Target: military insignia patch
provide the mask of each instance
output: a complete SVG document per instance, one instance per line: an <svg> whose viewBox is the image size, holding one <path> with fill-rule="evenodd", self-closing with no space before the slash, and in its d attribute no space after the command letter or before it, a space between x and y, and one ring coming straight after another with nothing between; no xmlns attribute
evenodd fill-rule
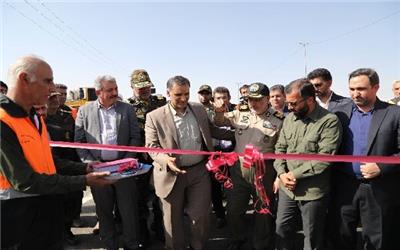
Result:
<svg viewBox="0 0 400 250"><path fill-rule="evenodd" d="M252 84L249 89L249 91L254 93L258 91L259 90L259 86L256 84Z"/></svg>
<svg viewBox="0 0 400 250"><path fill-rule="evenodd" d="M275 130L276 128L276 126L272 124L272 123L268 121L264 121L263 124L263 126L264 128L273 129Z"/></svg>
<svg viewBox="0 0 400 250"><path fill-rule="evenodd" d="M240 122L243 123L248 123L249 121L249 116L242 116Z"/></svg>

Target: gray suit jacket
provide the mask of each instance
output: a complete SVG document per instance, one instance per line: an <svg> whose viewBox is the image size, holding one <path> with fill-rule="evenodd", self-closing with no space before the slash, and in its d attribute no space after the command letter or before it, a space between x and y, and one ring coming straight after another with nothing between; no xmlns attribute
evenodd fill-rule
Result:
<svg viewBox="0 0 400 250"><path fill-rule="evenodd" d="M146 147L169 149L178 149L179 142L174 120L170 108L168 104L147 114L145 127ZM189 107L195 116L199 126L203 141L203 146L208 151L213 151L213 147L211 137L214 137L218 139L234 140L234 132L229 130L221 129L213 125L208 119L207 114L202 105L197 103L189 103ZM167 154L161 153L151 153L150 155L153 159L154 170L153 172L154 184L156 193L159 197L164 198L168 196L172 189L176 180L177 176L169 171L167 167ZM175 155L171 155L169 156L176 157ZM178 168L179 166L179 162L177 162Z"/></svg>
<svg viewBox="0 0 400 250"><path fill-rule="evenodd" d="M75 136L74 138L76 142L88 143L101 144L99 109L97 100L86 104L79 108L77 118L75 124ZM118 131L117 136L117 145L127 145L140 146L141 142L138 124L136 116L132 106L123 102L118 101L115 105L116 117L117 124L116 126ZM77 149L77 152L82 161L87 162L101 160L101 153L99 150L83 149ZM118 159L131 157L135 157L136 153L119 151L118 155Z"/></svg>

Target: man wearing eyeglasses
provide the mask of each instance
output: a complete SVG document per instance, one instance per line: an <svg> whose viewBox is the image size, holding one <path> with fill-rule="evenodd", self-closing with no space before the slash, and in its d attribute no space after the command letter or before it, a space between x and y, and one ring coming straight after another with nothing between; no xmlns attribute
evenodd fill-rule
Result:
<svg viewBox="0 0 400 250"><path fill-rule="evenodd" d="M329 190L329 162L309 161L283 160L275 160L274 165L280 180L279 195L276 226L278 249L293 249L294 244L295 226L299 215L301 216L305 238L304 239L304 249L323 249L324 235L324 228ZM337 117L319 105L315 98L315 90L313 86L306 78L293 81L285 87L286 102L290 111L283 123L282 129L275 147L275 153L280 154L290 153L295 154L335 154L341 139L341 126Z"/></svg>
<svg viewBox="0 0 400 250"><path fill-rule="evenodd" d="M330 111L340 104L351 101L350 99L339 95L335 93L331 90L332 82L332 78L331 74L327 69L323 68L317 68L308 74L307 79L312 83L315 88L316 100L320 106Z"/></svg>

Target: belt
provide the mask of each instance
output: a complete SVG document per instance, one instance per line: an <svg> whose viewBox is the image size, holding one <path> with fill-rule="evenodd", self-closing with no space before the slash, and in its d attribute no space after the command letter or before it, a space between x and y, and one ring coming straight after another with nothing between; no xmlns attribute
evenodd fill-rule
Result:
<svg viewBox="0 0 400 250"><path fill-rule="evenodd" d="M204 158L204 159L197 163L191 165L185 166L180 166L179 169L184 170L186 170L194 167L198 165L199 165L207 160L207 158Z"/></svg>
<svg viewBox="0 0 400 250"><path fill-rule="evenodd" d="M361 183L365 184L369 184L371 180L369 179L361 178L356 179Z"/></svg>

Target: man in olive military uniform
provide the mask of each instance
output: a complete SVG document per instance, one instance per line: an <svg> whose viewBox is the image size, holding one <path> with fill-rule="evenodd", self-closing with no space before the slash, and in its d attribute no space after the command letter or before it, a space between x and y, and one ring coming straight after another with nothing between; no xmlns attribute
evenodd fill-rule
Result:
<svg viewBox="0 0 400 250"><path fill-rule="evenodd" d="M242 153L247 144L251 144L262 153L269 153L274 152L274 147L277 140L283 122L284 116L271 108L269 104L269 89L265 84L259 83L252 83L249 88L248 103L250 107L250 111L243 111L235 110L224 114L224 105L222 101L215 101L214 104L216 115L214 121L217 126L222 125L229 125L235 128L235 135L236 141L235 152ZM241 157L239 162L230 169L231 176L233 184L233 189L228 192L228 221L233 234L233 239L230 244L229 249L240 249L241 245L246 241L246 228L244 220L244 216L247 210L250 197L255 203L259 198L254 185L255 171L254 167L247 169L242 166L243 160ZM254 249L274 249L274 217L270 214L255 213L253 245ZM271 159L267 160L265 173L263 181L266 192L272 203L274 202L273 183L276 176Z"/></svg>
<svg viewBox="0 0 400 250"><path fill-rule="evenodd" d="M140 129L142 144L144 147L145 134L144 127L147 113L156 109L166 104L166 98L160 95L151 95L151 88L154 86L150 79L148 72L142 69L133 70L131 77L131 86L133 90L133 97L129 98L128 102L133 105ZM139 221L141 229L140 231L141 235L141 241L145 244L149 239L149 234L147 226L147 219L149 215L149 209L147 206L147 202L150 196L155 198L152 200L154 220L150 227L154 230L158 239L163 240L164 236L162 218L162 212L159 205L159 201L154 192L150 186L150 181L151 171L149 173L137 176L137 184L139 192L138 202L140 221ZM146 152L142 154L138 154L139 161L145 163L151 164L153 162Z"/></svg>

